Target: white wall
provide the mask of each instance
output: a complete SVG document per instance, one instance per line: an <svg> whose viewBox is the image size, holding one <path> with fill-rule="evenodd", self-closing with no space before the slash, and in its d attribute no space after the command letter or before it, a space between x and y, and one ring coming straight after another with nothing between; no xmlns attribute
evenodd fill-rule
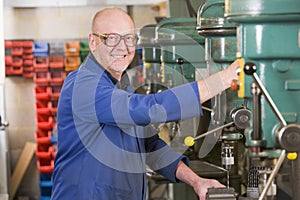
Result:
<svg viewBox="0 0 300 200"><path fill-rule="evenodd" d="M7 7L4 7L4 39L59 39L86 38L90 31L92 16L100 9L105 7L101 6L94 6L92 7L70 7L48 8L43 7L39 8L29 8L23 9ZM160 15L159 11L155 11L151 9L151 6L134 6L132 15L138 29L150 23L155 23L155 17ZM126 7L121 7L126 11Z"/></svg>

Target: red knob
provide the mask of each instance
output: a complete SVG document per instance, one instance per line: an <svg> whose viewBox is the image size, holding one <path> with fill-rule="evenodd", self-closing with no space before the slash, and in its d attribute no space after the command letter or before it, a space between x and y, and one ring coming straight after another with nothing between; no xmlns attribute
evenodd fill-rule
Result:
<svg viewBox="0 0 300 200"><path fill-rule="evenodd" d="M239 89L239 84L238 80L232 80L231 85L231 90L236 91Z"/></svg>

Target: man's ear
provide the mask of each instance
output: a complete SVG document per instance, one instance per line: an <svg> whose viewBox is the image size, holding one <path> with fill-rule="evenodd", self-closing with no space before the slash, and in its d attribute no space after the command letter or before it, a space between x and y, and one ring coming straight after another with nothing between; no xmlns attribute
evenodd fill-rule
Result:
<svg viewBox="0 0 300 200"><path fill-rule="evenodd" d="M89 36L89 47L91 52L93 52L96 48L97 44L98 46L97 38L96 40L92 33L90 33Z"/></svg>

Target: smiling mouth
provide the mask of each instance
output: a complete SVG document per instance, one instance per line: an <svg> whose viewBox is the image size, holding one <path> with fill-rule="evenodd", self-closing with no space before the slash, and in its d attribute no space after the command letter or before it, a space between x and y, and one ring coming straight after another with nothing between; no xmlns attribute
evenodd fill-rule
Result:
<svg viewBox="0 0 300 200"><path fill-rule="evenodd" d="M125 55L113 55L111 56L118 59L121 58L125 58L127 56Z"/></svg>

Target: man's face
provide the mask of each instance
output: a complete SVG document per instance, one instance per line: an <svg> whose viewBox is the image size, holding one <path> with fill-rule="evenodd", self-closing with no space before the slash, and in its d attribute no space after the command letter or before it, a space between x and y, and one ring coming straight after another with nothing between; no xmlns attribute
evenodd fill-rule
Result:
<svg viewBox="0 0 300 200"><path fill-rule="evenodd" d="M96 59L105 69L111 73L118 73L122 74L122 73L129 65L132 61L134 57L135 53L135 46L128 47L125 42L126 38L123 38L114 46L109 45L108 47L105 43L105 39L99 37L99 36L91 34L90 36L90 40L93 41L93 45L94 49L92 50L94 55ZM133 25L131 22L125 22L121 20L117 21L115 22L109 21L99 24L96 34L106 34L115 33L119 35L123 36L127 34L134 34Z"/></svg>
<svg viewBox="0 0 300 200"><path fill-rule="evenodd" d="M132 61L134 57L135 53L135 46L128 47L125 43L124 39L122 38L116 46L108 46L103 42L99 43L96 47L94 55L101 65L106 69L121 73L127 68Z"/></svg>

